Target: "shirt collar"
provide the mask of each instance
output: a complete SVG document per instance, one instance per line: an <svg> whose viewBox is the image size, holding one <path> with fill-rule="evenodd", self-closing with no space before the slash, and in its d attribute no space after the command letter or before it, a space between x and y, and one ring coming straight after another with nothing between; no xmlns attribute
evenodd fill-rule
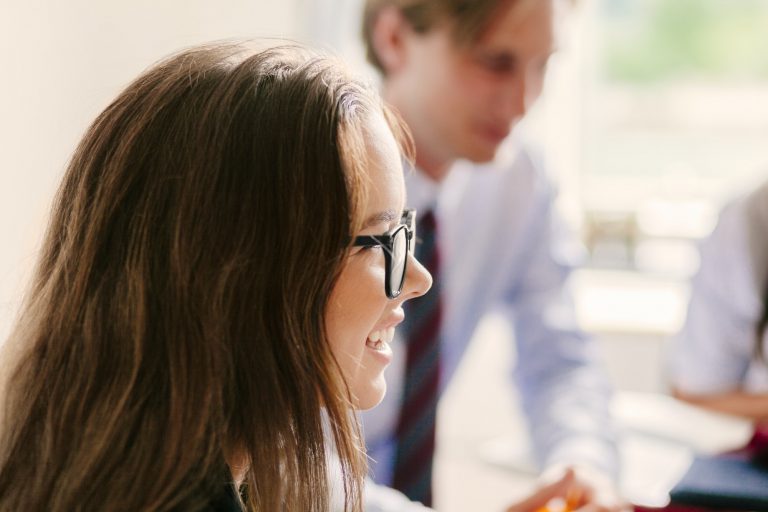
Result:
<svg viewBox="0 0 768 512"><path fill-rule="evenodd" d="M430 209L434 209L437 202L440 189L440 184L429 177L422 171L405 161L403 165L405 173L404 177L407 193L406 202L406 206L410 208L415 208L420 216Z"/></svg>

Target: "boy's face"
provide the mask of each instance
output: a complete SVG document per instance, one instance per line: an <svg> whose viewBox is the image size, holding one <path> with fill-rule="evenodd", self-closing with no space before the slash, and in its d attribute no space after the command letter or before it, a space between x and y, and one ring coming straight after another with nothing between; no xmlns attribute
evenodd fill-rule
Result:
<svg viewBox="0 0 768 512"><path fill-rule="evenodd" d="M477 41L467 46L459 46L453 39L450 25L442 25L424 34L417 34L411 30L404 30L401 65L389 72L385 82L388 97L401 112L413 131L418 150L434 160L450 161L461 157L481 163L493 159L499 146L541 93L547 62L555 47L554 0L534 0L520 10L515 7L514 2L502 1L499 10L486 30Z"/></svg>

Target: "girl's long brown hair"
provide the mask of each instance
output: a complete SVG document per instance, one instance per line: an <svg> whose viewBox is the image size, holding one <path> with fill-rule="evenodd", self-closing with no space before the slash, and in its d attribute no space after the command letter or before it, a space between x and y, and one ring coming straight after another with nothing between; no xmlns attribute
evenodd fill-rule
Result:
<svg viewBox="0 0 768 512"><path fill-rule="evenodd" d="M766 243L766 234L768 234L768 204L766 200L768 196L768 183L764 183L742 199L746 217L745 222L747 230L748 251L751 265L751 273L758 290L761 294L762 306L754 328L755 341L752 354L755 360L768 365L764 348L764 341L768 324L768 265L768 243Z"/></svg>
<svg viewBox="0 0 768 512"><path fill-rule="evenodd" d="M75 152L59 190L33 284L10 342L20 350L7 381L0 437L0 511L145 510L198 510L233 482L226 460L234 453L242 453L250 465L242 489L247 510L325 511L329 508L326 427L342 464L347 509L360 509L365 460L348 392L326 340L323 318L329 294L342 265L349 236L355 231L365 193L364 128L369 116L382 109L374 92L350 79L335 63L292 46L256 51L229 44L191 49L161 62L132 83L93 123Z"/></svg>

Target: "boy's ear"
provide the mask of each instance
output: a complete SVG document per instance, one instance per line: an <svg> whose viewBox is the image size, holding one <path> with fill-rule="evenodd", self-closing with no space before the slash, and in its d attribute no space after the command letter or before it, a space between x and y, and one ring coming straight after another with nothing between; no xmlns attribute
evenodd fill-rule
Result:
<svg viewBox="0 0 768 512"><path fill-rule="evenodd" d="M377 15L372 28L371 40L375 54L382 66L385 75L398 71L406 61L406 40L412 31L410 25L397 7L389 5L382 8Z"/></svg>

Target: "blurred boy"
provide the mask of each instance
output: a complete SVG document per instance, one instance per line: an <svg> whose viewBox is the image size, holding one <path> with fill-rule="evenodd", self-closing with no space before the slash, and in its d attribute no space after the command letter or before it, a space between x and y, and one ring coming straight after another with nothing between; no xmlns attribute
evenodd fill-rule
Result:
<svg viewBox="0 0 768 512"><path fill-rule="evenodd" d="M537 159L514 139L514 156L503 160L496 152L541 93L548 60L556 48L556 20L565 0L366 0L363 31L369 61L381 72L384 98L400 112L412 130L417 150L415 172L407 174L408 203L420 211L417 233L424 241L420 258L432 270L436 286L428 296L414 302L401 338L393 342L403 344L388 374L389 393L383 404L363 417L373 477L379 485L395 487L411 499L429 505L431 501L431 474L437 399L450 380L483 314L500 306L514 327L516 360L514 375L544 481L551 481L573 467L576 476L568 495L579 497L573 506L593 505L595 510L616 510L624 506L613 490L618 464L608 407L611 386L595 359L594 343L577 328L573 307L565 286L569 273L579 260L580 248L565 229L553 209L554 192ZM392 490L370 485L367 491L367 510L398 510Z"/></svg>

